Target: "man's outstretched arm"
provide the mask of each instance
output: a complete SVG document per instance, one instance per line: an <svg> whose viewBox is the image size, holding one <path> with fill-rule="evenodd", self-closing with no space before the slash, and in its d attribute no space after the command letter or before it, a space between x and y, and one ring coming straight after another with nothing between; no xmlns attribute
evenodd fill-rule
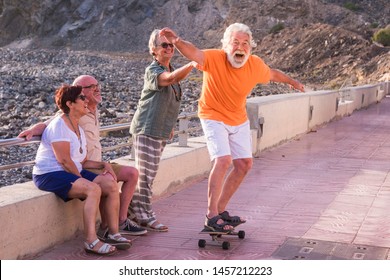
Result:
<svg viewBox="0 0 390 280"><path fill-rule="evenodd" d="M298 81L293 79L279 70L275 69L270 69L270 80L274 82L278 82L285 83L291 85L291 87L302 92L306 91L305 90L304 85L302 84Z"/></svg>

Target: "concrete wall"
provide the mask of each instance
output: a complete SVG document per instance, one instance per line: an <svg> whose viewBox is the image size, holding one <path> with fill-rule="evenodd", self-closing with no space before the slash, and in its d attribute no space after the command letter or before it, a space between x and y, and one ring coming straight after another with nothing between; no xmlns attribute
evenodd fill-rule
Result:
<svg viewBox="0 0 390 280"><path fill-rule="evenodd" d="M380 84L343 89L342 91L323 91L287 94L248 99L247 106L252 132L253 152L255 156L263 150L277 145L288 140L317 128L328 122L351 114L357 110L378 102L390 92L389 82ZM47 248L73 238L75 233L82 230L82 202L78 200L65 203L52 194L37 190L32 182L0 188L0 259L18 259L31 254L35 254ZM183 186L207 176L211 167L207 150L203 137L190 139L187 147L180 147L176 144L167 145L163 155L158 173L155 180L154 191L154 197L164 196L179 190ZM128 156L117 160L120 164L133 165L134 163Z"/></svg>
<svg viewBox="0 0 390 280"><path fill-rule="evenodd" d="M277 145L301 134L309 132L330 121L352 114L352 112L378 102L389 93L389 82L380 84L349 88L337 91L319 91L250 98L247 102L247 105L252 132L252 149L255 157L263 150Z"/></svg>
<svg viewBox="0 0 390 280"><path fill-rule="evenodd" d="M66 204L60 199L51 193L40 191L30 182L26 183L0 188L0 259L14 259L24 255L33 254L73 237L78 230L83 229L82 220L82 203L78 200L73 200Z"/></svg>

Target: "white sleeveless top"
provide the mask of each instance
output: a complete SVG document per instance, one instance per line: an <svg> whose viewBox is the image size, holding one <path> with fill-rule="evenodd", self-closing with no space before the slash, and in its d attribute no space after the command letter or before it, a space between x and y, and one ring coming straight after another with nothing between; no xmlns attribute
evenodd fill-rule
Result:
<svg viewBox="0 0 390 280"><path fill-rule="evenodd" d="M38 175L56 171L63 171L64 169L59 163L56 158L51 144L55 142L61 142L63 141L70 142L70 147L71 157L80 173L82 168L81 162L85 159L87 153L85 133L81 127L79 126L80 135L82 144L82 153L80 153L80 142L76 134L64 122L60 115L54 118L49 124L43 132L40 145L38 149L35 161L35 165L33 168L33 174Z"/></svg>

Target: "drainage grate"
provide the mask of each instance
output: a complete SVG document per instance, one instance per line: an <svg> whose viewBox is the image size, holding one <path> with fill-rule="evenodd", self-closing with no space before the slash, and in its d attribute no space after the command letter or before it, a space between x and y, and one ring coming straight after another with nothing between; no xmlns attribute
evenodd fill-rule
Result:
<svg viewBox="0 0 390 280"><path fill-rule="evenodd" d="M382 260L386 259L389 252L389 248L361 245L340 243L336 242L317 240L298 238L288 238L281 246L281 247L272 254L272 257L278 259L295 260L305 260L303 259L312 260Z"/></svg>

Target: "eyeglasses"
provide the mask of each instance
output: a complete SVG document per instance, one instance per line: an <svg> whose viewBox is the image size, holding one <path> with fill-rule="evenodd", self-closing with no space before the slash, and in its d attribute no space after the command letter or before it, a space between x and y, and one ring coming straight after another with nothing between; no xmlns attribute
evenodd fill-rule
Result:
<svg viewBox="0 0 390 280"><path fill-rule="evenodd" d="M173 49L174 47L174 45L170 43L169 43L164 42L160 44L161 47L165 49L169 48L168 47L168 46Z"/></svg>
<svg viewBox="0 0 390 280"><path fill-rule="evenodd" d="M86 89L92 89L93 91L100 90L101 88L100 84L92 84L88 86L84 86L81 88Z"/></svg>
<svg viewBox="0 0 390 280"><path fill-rule="evenodd" d="M84 95L80 94L81 95L78 95L76 99L82 99L80 100L84 101L88 98Z"/></svg>

